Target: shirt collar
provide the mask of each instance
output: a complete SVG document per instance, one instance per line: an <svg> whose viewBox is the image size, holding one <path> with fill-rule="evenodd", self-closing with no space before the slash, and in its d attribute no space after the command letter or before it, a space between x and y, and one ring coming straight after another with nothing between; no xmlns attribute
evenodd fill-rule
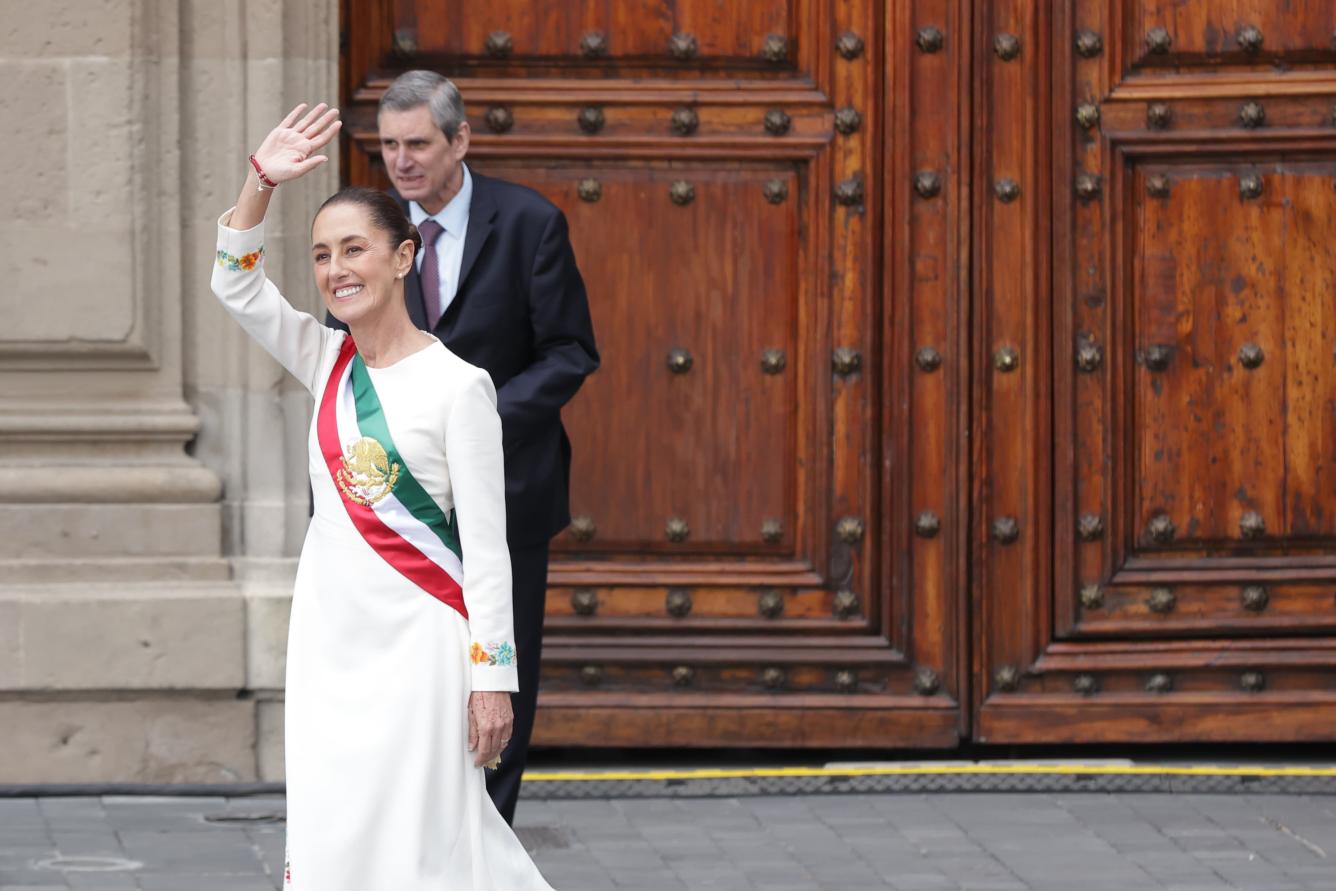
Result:
<svg viewBox="0 0 1336 891"><path fill-rule="evenodd" d="M417 226L427 219L433 219L441 225L445 233L457 238L464 236L468 223L472 192L472 178L467 165L461 162L463 170L463 182L460 189L441 211L434 215L428 214L416 200L409 203L409 219Z"/></svg>

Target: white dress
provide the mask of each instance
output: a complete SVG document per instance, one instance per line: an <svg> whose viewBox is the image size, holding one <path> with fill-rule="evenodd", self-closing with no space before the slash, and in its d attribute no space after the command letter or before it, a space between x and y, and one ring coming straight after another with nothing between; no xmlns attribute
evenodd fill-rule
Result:
<svg viewBox="0 0 1336 891"><path fill-rule="evenodd" d="M227 227L231 211L220 219L213 289L233 318L316 396L309 451L314 513L299 561L289 631L286 690L287 866L284 888L298 891L552 891L486 793L484 775L467 749L467 702L471 690L515 691L518 684L513 643L509 555L506 547L501 433L491 378L437 342L387 367L366 369L355 356L347 335L290 306L263 272L263 226L241 232ZM453 530L467 578L449 548L450 530L413 527L413 510L398 518L386 504L412 505L409 477L423 494L417 513L459 520ZM366 462L352 461L372 422L363 410L368 375L378 402L390 460L374 441ZM431 581L442 566L461 580L466 618ZM388 538L368 537L356 517L363 500L362 524L368 514L384 515ZM385 541L397 535L396 546L417 545L408 564ZM354 472L359 467L381 476L369 483ZM329 378L343 364L346 378Z"/></svg>

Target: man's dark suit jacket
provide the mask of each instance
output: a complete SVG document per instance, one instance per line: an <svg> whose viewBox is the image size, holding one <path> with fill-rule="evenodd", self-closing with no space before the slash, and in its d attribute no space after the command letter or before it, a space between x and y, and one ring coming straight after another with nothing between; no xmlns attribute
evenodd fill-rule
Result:
<svg viewBox="0 0 1336 891"><path fill-rule="evenodd" d="M455 354L490 373L497 392L505 458L508 543L513 548L545 543L569 523L569 476L571 449L559 412L599 364L585 289L569 239L566 219L558 208L530 188L478 174L470 168L473 190L456 294L433 332ZM411 319L421 330L428 330L420 278L415 264L406 279L406 302ZM330 316L327 323L347 329ZM392 193L407 211L407 202Z"/></svg>

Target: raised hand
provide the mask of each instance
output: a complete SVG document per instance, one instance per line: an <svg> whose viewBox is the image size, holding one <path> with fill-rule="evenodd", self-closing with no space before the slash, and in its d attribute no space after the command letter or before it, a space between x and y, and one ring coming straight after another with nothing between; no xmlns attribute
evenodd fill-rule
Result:
<svg viewBox="0 0 1336 891"><path fill-rule="evenodd" d="M265 138L254 154L256 162L272 182L281 183L295 179L316 168L328 160L326 156L315 154L335 137L340 129L339 110L322 103L307 111L307 105L303 103L294 108Z"/></svg>

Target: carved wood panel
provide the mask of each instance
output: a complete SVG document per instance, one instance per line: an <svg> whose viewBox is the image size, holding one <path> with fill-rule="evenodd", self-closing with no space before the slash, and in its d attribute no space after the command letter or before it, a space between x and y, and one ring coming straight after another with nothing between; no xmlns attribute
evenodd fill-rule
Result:
<svg viewBox="0 0 1336 891"><path fill-rule="evenodd" d="M961 133L950 91L963 91L957 0L919 3L916 11L865 1L796 0L756 3L463 4L387 1L345 5L345 169L349 181L384 185L375 135L375 102L395 72L431 66L456 79L467 102L474 138L468 161L480 170L532 186L565 211L584 276L604 363L564 413L574 446L572 527L554 543L537 738L549 744L667 744L950 745L962 733L960 619L963 504L956 425L965 373L958 304ZM912 132L886 127L894 105L882 90L893 60L899 89L914 89L922 118ZM910 259L902 233L924 247L912 280L885 273L880 250ZM911 170L938 167L942 189L931 201L914 195ZM928 23L953 34L941 47L917 50L915 34ZM914 367L911 347L932 346L945 358L940 370ZM884 207L917 220L893 236L882 229ZM915 535L907 503L939 520ZM922 377L921 391L911 403L895 394ZM908 423L922 426L924 439L903 435Z"/></svg>
<svg viewBox="0 0 1336 891"><path fill-rule="evenodd" d="M496 65L546 63L564 67L597 66L610 61L674 67L679 71L724 65L778 69L791 68L796 58L802 15L814 5L810 0L765 0L740 4L721 4L714 0L621 0L617 2L535 3L530 0L498 0L482 5L464 0L431 3L397 0L394 5L395 48L400 54L439 58L452 64L489 63Z"/></svg>
<svg viewBox="0 0 1336 891"><path fill-rule="evenodd" d="M1138 368L1134 375L1131 411L1136 450L1123 469L1134 482L1133 515L1147 526L1161 514L1176 522L1169 544L1196 549L1225 545L1239 552L1295 554L1329 545L1336 532L1336 516L1328 515L1328 493L1336 489L1336 470L1331 445L1336 439L1329 399L1336 390L1336 365L1331 360L1331 332L1336 329L1336 270L1328 251L1336 239L1336 223L1331 216L1336 158L1305 160L1270 152L1214 164L1142 163L1130 178L1133 275L1127 290ZM1191 461L1207 465L1198 474L1174 472ZM1139 535L1138 550L1158 544L1151 531Z"/></svg>
<svg viewBox="0 0 1336 891"><path fill-rule="evenodd" d="M985 557L978 737L996 741L1322 738L1336 724L1336 645L1330 608L1336 595L1332 475L1336 462L1336 368L1332 364L1330 220L1336 209L1336 134L1329 122L1336 53L1313 42L1330 9L1290 10L1282 23L1265 3L1138 4L1116 0L1065 2L1049 29L1012 3L979 13L978 94L991 135L981 151L980 175L1015 177L1022 191L1009 203L1001 191L981 218L977 301L989 330L978 332L977 423L987 433L976 470L988 514L975 530ZM1266 34L1264 48L1245 54L1225 41L1252 23ZM1293 74L1256 63L1265 56L1326 62ZM997 34L1014 31L1027 51L1008 62L998 51ZM1168 33L1133 43L1152 20ZM1230 720L1270 708L1268 722ZM1024 258L1008 270L991 259L1002 254ZM1034 486L1053 492L1051 506L1033 498Z"/></svg>
<svg viewBox="0 0 1336 891"><path fill-rule="evenodd" d="M800 313L798 213L805 191L792 166L693 164L668 168L626 163L606 167L528 166L497 162L486 169L536 188L565 210L572 229L580 234L579 260L583 274L599 284L591 296L606 371L591 378L563 416L574 434L573 514L581 520L555 546L562 553L630 552L643 556L722 553L791 556L806 519L796 511L797 466L815 459L802 436L797 381L810 376L798 330ZM654 275L646 277L645 258L660 258ZM729 498L702 497L713 491L729 492Z"/></svg>
<svg viewBox="0 0 1336 891"><path fill-rule="evenodd" d="M1336 43L1336 16L1330 3L1320 0L1276 3L1263 0L1219 0L1185 3L1174 0L1118 0L1116 5L1130 65L1145 68L1229 68L1317 63L1329 65L1331 52Z"/></svg>

